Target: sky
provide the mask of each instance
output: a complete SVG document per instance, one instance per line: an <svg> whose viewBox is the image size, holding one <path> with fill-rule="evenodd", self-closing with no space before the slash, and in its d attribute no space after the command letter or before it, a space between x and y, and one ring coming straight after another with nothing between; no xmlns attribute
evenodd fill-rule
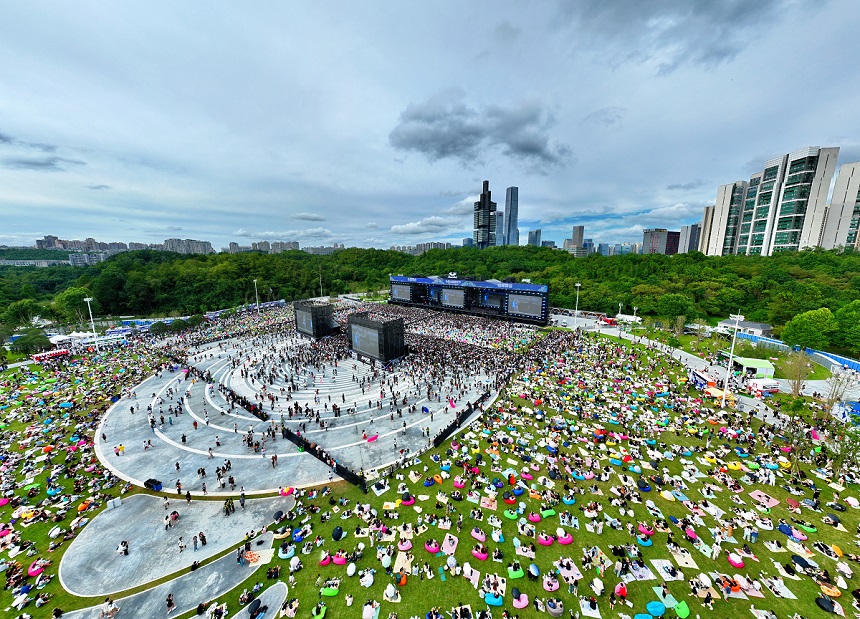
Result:
<svg viewBox="0 0 860 619"><path fill-rule="evenodd" d="M533 228L560 245L578 223L595 242L641 241L643 227L678 228L701 219L703 207L714 202L719 185L749 178L771 158L807 146L840 146L839 164L860 160L860 36L860 4L854 0L580 1L285 2L173 2L107 3L82 2L4 2L0 8L0 245L30 245L47 233L68 239L156 243L172 237L209 240L217 250L231 242L298 241L302 245L393 246L471 237L472 208L485 178L502 210L507 186L518 185L520 243Z"/></svg>

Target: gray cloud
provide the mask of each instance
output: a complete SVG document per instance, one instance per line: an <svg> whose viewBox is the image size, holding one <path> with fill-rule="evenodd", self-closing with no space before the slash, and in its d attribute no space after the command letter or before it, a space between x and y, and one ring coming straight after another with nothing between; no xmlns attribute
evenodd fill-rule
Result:
<svg viewBox="0 0 860 619"><path fill-rule="evenodd" d="M10 169L28 170L54 172L62 171L66 170L69 166L78 165L87 165L84 161L53 156L51 157L41 157L31 158L27 157L15 158L7 158L3 160L3 166Z"/></svg>
<svg viewBox="0 0 860 619"><path fill-rule="evenodd" d="M614 107L610 106L596 110L583 118L580 122L581 125L597 125L612 128L620 128L622 125L623 117L627 110L622 107Z"/></svg>
<svg viewBox="0 0 860 619"><path fill-rule="evenodd" d="M14 143L14 138L6 134L0 133L0 144L10 144Z"/></svg>
<svg viewBox="0 0 860 619"><path fill-rule="evenodd" d="M30 142L17 139L7 134L0 133L0 144L3 144L38 150L44 152L56 152L57 147L54 145L36 142Z"/></svg>
<svg viewBox="0 0 860 619"><path fill-rule="evenodd" d="M696 189L705 185L705 181L698 179L683 183L674 183L667 186L666 189L671 191L682 190L689 190Z"/></svg>
<svg viewBox="0 0 860 619"><path fill-rule="evenodd" d="M305 212L300 212L291 215L292 218L295 219L307 221L325 221L326 218L323 216L318 214Z"/></svg>
<svg viewBox="0 0 860 619"><path fill-rule="evenodd" d="M459 219L445 218L437 216L431 216L415 222L392 226L390 230L393 234L408 235L415 235L431 233L436 234L443 234L453 229L462 227L462 223Z"/></svg>
<svg viewBox="0 0 860 619"><path fill-rule="evenodd" d="M94 190L107 190L111 189L111 186L103 184L96 184L94 185L89 185L85 186L89 189Z"/></svg>
<svg viewBox="0 0 860 619"><path fill-rule="evenodd" d="M593 42L612 43L612 48L607 50L603 44L596 48L616 66L630 62L655 64L659 74L667 74L686 64L712 68L732 60L763 34L762 30L775 27L791 13L801 7L817 7L811 0L760 0L753 2L746 0L722 0L715 2L678 2L674 0L653 0L646 2L606 2L602 0L583 0L575 2L559 2L563 21L575 28L578 34Z"/></svg>
<svg viewBox="0 0 860 619"><path fill-rule="evenodd" d="M251 231L244 229L239 229L233 232L233 236L271 240L292 241L306 239L326 240L334 238L335 234L327 228L318 227L302 230L274 231Z"/></svg>
<svg viewBox="0 0 860 619"><path fill-rule="evenodd" d="M367 222L364 227L367 229L378 229L379 227L378 223L372 222Z"/></svg>
<svg viewBox="0 0 860 619"><path fill-rule="evenodd" d="M549 130L556 122L546 106L534 101L523 102L510 107L496 105L474 108L463 102L461 94L449 92L435 96L425 102L411 104L402 112L398 123L389 135L389 142L397 150L420 152L431 161L453 159L469 166L482 160L487 151L499 146L503 155L511 159L529 163L538 171L561 165L571 158L569 146L551 140Z"/></svg>
<svg viewBox="0 0 860 619"><path fill-rule="evenodd" d="M503 20L494 28L494 35L501 44L509 44L517 40L522 33L522 29L513 25L507 20Z"/></svg>

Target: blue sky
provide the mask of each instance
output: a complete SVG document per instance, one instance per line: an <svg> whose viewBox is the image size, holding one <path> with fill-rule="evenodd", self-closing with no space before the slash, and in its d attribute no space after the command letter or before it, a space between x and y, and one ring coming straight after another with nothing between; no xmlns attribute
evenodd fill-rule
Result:
<svg viewBox="0 0 860 619"><path fill-rule="evenodd" d="M4 4L0 32L0 244L29 245L44 234L109 241L159 242L174 236L210 240L217 249L231 241L297 240L303 245L340 244L381 247L471 236L471 207L485 178L501 206L508 185L519 186L521 241L533 227L560 244L578 222L596 242L637 241L643 227L677 227L698 220L721 184L750 177L771 157L809 145L841 147L840 163L860 160L857 22L860 4L849 0L677 2L664 1L450 2L421 3L172 3L37 2Z"/></svg>

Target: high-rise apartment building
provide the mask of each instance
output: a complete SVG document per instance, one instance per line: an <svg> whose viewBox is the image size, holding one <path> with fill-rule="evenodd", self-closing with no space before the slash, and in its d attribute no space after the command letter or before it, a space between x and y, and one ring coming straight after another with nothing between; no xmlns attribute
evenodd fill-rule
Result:
<svg viewBox="0 0 860 619"><path fill-rule="evenodd" d="M577 226L573 226L572 231L571 244L572 248L582 248L584 239L584 226L581 225Z"/></svg>
<svg viewBox="0 0 860 619"><path fill-rule="evenodd" d="M496 230L497 218L496 216L497 204L491 200L491 193L489 189L489 180L483 180L483 190L478 201L474 203L473 234L474 246L479 249L483 249L496 245Z"/></svg>
<svg viewBox="0 0 860 619"><path fill-rule="evenodd" d="M213 253L213 249L210 242L188 239L182 239L174 238L165 240L163 246L164 251L180 253L181 254L206 254Z"/></svg>
<svg viewBox="0 0 860 619"><path fill-rule="evenodd" d="M680 232L678 252L679 254L687 253L691 251L697 251L699 246L701 231L701 223L694 223L694 224L682 226Z"/></svg>
<svg viewBox="0 0 860 619"><path fill-rule="evenodd" d="M502 246L506 244L505 239L505 227L504 223L505 217L505 213L501 211L497 211L496 238L496 243L498 246Z"/></svg>
<svg viewBox="0 0 860 619"><path fill-rule="evenodd" d="M829 248L825 241L824 226L828 211L827 194L835 171L839 148L808 147L768 160L763 171L752 175L748 182L740 181L720 187L711 220L706 233L707 241L706 254L711 255L745 254L756 255L769 255L781 251L789 251L821 246Z"/></svg>
<svg viewBox="0 0 860 619"><path fill-rule="evenodd" d="M466 237L462 239L462 246L465 247L472 247L474 246L474 242L472 237Z"/></svg>
<svg viewBox="0 0 860 619"><path fill-rule="evenodd" d="M518 215L518 187L512 186L507 188L506 192L505 213L504 244L519 246Z"/></svg>
<svg viewBox="0 0 860 619"><path fill-rule="evenodd" d="M669 231L665 229L645 229L643 232L643 254L656 254L675 255L678 251L680 236L680 232L676 231Z"/></svg>
<svg viewBox="0 0 860 619"><path fill-rule="evenodd" d="M821 240L821 246L827 248L849 247L860 251L860 193L860 162L842 165L837 177Z"/></svg>
<svg viewBox="0 0 860 619"><path fill-rule="evenodd" d="M705 207L701 224L701 230L699 242L698 251L707 254L710 237L712 229L712 223L715 209L715 205Z"/></svg>
<svg viewBox="0 0 860 619"><path fill-rule="evenodd" d="M541 246L541 229L537 229L535 230L530 230L528 233L528 245L533 246Z"/></svg>

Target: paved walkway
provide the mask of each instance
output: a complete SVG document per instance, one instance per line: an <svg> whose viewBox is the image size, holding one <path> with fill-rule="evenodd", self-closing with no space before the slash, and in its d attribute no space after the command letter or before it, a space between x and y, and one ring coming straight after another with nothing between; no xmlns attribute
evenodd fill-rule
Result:
<svg viewBox="0 0 860 619"><path fill-rule="evenodd" d="M193 561L202 561L219 554L240 542L246 532L257 531L272 523L275 511L287 511L295 505L294 496L247 500L244 510L235 500L235 513L228 517L223 516L222 501L193 501L188 505L185 500L172 499L166 511L161 498L147 495L134 495L123 501L120 507L103 511L82 530L65 553L59 567L59 576L64 589L77 596L104 596L131 589L165 577L172 573L189 568ZM174 510L181 514L173 527L166 531L162 519ZM191 539L202 530L207 538L207 546L200 545L195 553ZM118 555L116 548L121 540L130 541L129 556ZM178 544L180 535L188 546L181 554Z"/></svg>
<svg viewBox="0 0 860 619"><path fill-rule="evenodd" d="M260 563L242 566L236 562L235 554L232 553L199 569L140 593L115 601L122 611L118 615L124 619L150 619L166 615L166 599L168 594L173 594L176 608L173 614L178 615L197 608L200 602L213 600L237 586L264 565ZM100 605L84 609L63 614L64 619L98 619L100 615ZM255 551L272 548L273 534L269 532L258 538L264 541L259 547L254 541L253 547Z"/></svg>
<svg viewBox="0 0 860 619"><path fill-rule="evenodd" d="M390 415L391 393L388 388L381 398L378 378L363 390L358 379L371 380L372 368L363 363L350 360L340 363L335 376L333 366L294 377L297 384L307 385L294 392L291 403L282 396L268 412L273 418L265 423L238 408L232 410L217 388L210 390L205 383L186 379L185 373L165 373L136 386L137 397L120 399L105 416L96 436L106 435L106 440L97 441L96 452L103 463L119 477L141 486L148 477L162 481L165 491L174 492L179 479L183 493L201 494L205 482L208 494L237 494L241 486L248 494L270 492L280 487L304 487L327 483L332 469L306 453L298 451L294 444L280 437L280 424L297 432L303 423L308 425L304 435L354 471L385 467L398 460L398 449L409 448L414 453L429 443L421 430L430 426L432 435L452 421L452 410L443 402L428 402L417 387L400 372L397 388L419 412ZM190 360L201 370L211 372L214 380L253 400L262 385L241 375L248 362L235 369L230 365L231 357L246 359L248 352L237 342L225 342L225 350L210 348ZM329 427L323 430L304 416L290 418L287 406L296 402L319 412ZM253 430L255 442L273 424L277 439L267 441L265 455L248 448L241 439ZM229 459L233 465L230 474L235 478L236 489L217 487L213 469ZM458 406L477 399L486 377L476 377ZM279 376L268 388L274 394L288 384L282 376L293 368L281 368ZM335 417L328 402L348 408L355 404L358 412ZM291 339L271 348L275 355L285 346L307 345ZM181 400L184 414L170 416L168 407ZM149 425L146 410L150 404L158 423L154 431ZM125 448L123 456L116 456L113 448L121 443ZM196 473L201 467L207 469L207 479L200 478ZM420 412L423 405L433 410L433 415ZM377 440L369 443L365 437L379 435ZM277 467L272 465L271 456L278 455ZM132 415L130 406L140 409ZM147 440L154 446L145 449Z"/></svg>

